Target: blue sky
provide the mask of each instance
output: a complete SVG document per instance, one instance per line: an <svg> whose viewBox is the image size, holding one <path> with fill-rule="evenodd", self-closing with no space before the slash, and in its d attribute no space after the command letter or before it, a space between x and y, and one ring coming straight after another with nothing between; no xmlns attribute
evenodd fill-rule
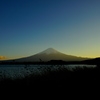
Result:
<svg viewBox="0 0 100 100"><path fill-rule="evenodd" d="M56 49L64 53L72 55L87 57L99 57L100 55L100 44L99 46L100 40L100 0L0 0L0 56L4 56L8 58L14 58L28 56L33 55L39 52L51 47Z"/></svg>

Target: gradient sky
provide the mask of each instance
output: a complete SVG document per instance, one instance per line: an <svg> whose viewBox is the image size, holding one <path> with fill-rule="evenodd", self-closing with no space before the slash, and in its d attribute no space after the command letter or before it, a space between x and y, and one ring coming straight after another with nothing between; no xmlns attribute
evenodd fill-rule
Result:
<svg viewBox="0 0 100 100"><path fill-rule="evenodd" d="M85 57L100 57L100 0L0 0L0 56L4 56L8 58L14 58L28 56L33 55L46 49L51 47L56 49L61 52L71 55L73 55Z"/></svg>

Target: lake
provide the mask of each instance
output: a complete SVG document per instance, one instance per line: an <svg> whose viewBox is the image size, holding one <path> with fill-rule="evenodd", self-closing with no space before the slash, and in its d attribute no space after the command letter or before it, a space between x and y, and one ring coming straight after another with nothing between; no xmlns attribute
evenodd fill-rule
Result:
<svg viewBox="0 0 100 100"><path fill-rule="evenodd" d="M8 78L12 78L13 79L18 78L22 78L30 74L34 74L32 73L37 74L41 74L46 68L50 68L52 70L56 70L56 69L64 67L69 69L70 70L71 70L76 67L82 67L80 68L89 67L96 67L96 65L93 65L79 64L74 65L76 64L72 65L0 65L0 79L3 79L7 77Z"/></svg>

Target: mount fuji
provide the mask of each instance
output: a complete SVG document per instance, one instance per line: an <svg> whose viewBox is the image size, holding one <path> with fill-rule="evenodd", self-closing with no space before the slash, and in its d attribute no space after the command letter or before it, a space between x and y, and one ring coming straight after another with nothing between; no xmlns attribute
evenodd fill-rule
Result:
<svg viewBox="0 0 100 100"><path fill-rule="evenodd" d="M70 55L65 54L58 51L52 48L49 48L41 52L31 56L18 59L13 60L16 62L35 62L44 61L57 60L70 61L81 61L86 60L89 58L84 58Z"/></svg>

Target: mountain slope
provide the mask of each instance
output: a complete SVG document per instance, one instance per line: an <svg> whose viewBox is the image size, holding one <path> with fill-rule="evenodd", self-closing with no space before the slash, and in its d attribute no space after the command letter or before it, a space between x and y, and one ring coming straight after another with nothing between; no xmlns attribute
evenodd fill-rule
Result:
<svg viewBox="0 0 100 100"><path fill-rule="evenodd" d="M30 62L43 61L57 60L71 61L80 61L88 59L89 58L84 58L70 55L67 55L56 50L52 48L49 48L37 54L27 57L19 59L14 60L19 62L23 61L26 62Z"/></svg>
<svg viewBox="0 0 100 100"><path fill-rule="evenodd" d="M85 60L84 59L83 63L90 64L100 65L100 57L97 58Z"/></svg>

